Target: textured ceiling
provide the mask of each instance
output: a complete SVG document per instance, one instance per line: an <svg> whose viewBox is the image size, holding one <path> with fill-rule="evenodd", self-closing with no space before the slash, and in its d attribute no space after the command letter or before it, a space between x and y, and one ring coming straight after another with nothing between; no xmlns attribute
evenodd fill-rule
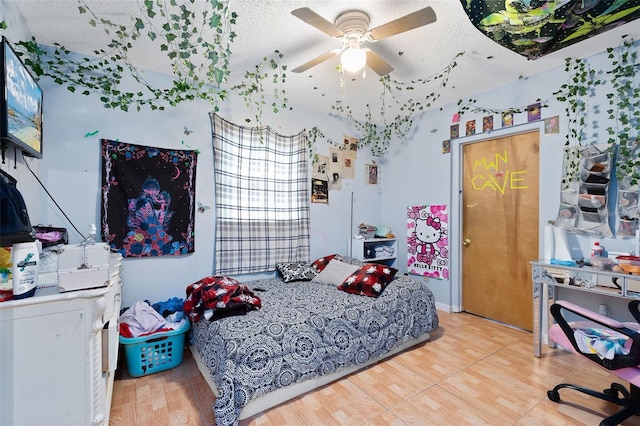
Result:
<svg viewBox="0 0 640 426"><path fill-rule="evenodd" d="M441 72L458 53L465 52L458 60L448 83L436 105L450 103L552 68L563 66L565 57L586 57L618 45L625 34L640 40L640 25L635 21L535 60L529 60L491 41L474 27L467 17L459 0L349 0L296 1L286 0L232 0L229 7L239 15L234 30L238 35L231 48L232 56L230 83L238 83L243 74L277 49L284 55L283 62L291 69L323 53L341 46L338 41L291 15L292 10L307 6L332 23L341 12L356 9L364 11L370 16L370 29L430 5L437 15L437 22L367 45L395 68L389 77L404 82L428 78ZM335 68L339 59L334 58L300 74L287 72L286 92L291 104L327 113L337 100L345 100L350 106L376 104L382 90L376 74L369 69L365 77L349 74L343 91ZM88 25L88 16L79 14L77 0L16 0L30 31L40 43L50 45L57 42L74 51L87 54L106 45L109 39L101 31ZM84 0L100 16L118 22L137 11L136 1ZM134 52L131 59L138 67L169 74L171 70L166 56L155 46L143 46ZM435 91L435 86L426 85L424 91Z"/></svg>

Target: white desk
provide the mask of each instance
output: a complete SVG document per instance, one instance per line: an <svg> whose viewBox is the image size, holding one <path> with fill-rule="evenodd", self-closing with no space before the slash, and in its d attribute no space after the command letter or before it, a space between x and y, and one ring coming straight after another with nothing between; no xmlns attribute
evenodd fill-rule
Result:
<svg viewBox="0 0 640 426"><path fill-rule="evenodd" d="M536 357L540 357L542 341L547 337L548 328L554 321L550 313L549 308L556 300L558 288L597 294L615 298L632 299L640 298L640 276L631 275L597 270L590 267L567 266L551 264L545 261L532 261L533 307L533 339L534 345L533 352ZM590 288L584 286L568 285L557 281L556 277L560 278L564 272L568 272L584 280L596 281L600 284ZM617 283L621 288L617 288L613 283L612 278L617 278Z"/></svg>

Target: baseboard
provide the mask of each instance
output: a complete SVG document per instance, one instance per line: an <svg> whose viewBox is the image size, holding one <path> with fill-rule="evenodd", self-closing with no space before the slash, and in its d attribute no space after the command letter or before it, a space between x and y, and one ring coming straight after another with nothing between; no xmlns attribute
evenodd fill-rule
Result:
<svg viewBox="0 0 640 426"><path fill-rule="evenodd" d="M452 306L451 305L447 305L443 303L439 302L436 301L435 306L437 310L442 311L447 313L451 313L456 312Z"/></svg>

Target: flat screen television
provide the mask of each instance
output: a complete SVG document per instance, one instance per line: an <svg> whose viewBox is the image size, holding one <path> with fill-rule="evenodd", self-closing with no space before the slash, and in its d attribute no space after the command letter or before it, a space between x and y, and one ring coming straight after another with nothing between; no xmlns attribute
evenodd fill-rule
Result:
<svg viewBox="0 0 640 426"><path fill-rule="evenodd" d="M7 142L22 150L26 155L42 159L43 150L42 131L42 117L43 93L33 76L21 60L7 39L3 35L1 46L2 67L0 71L0 82L2 90L2 95L0 101L0 139L3 145Z"/></svg>

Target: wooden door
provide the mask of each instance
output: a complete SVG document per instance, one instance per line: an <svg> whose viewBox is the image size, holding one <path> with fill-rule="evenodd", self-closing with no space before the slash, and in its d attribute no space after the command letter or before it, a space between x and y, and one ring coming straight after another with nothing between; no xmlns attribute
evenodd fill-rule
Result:
<svg viewBox="0 0 640 426"><path fill-rule="evenodd" d="M530 261L538 258L538 236L539 218L538 209L539 187L539 133L535 131L463 146L463 186L462 209L463 222L462 279L462 304L465 311L528 330L532 330L532 290Z"/></svg>

